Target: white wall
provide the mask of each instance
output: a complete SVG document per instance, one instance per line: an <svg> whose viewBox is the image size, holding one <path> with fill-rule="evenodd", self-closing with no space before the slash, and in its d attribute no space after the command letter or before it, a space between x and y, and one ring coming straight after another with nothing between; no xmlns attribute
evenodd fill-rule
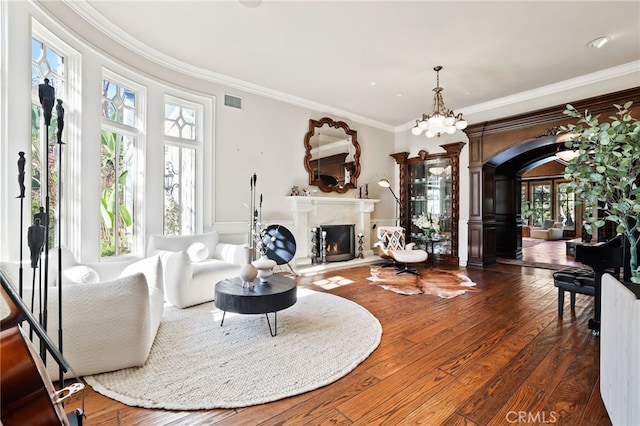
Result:
<svg viewBox="0 0 640 426"><path fill-rule="evenodd" d="M66 27L29 2L3 2L0 11L4 29L2 36L2 81L11 83L3 87L0 120L2 143L0 166L2 170L0 221L2 240L0 244L0 259L17 259L19 254L17 217L19 210L16 164L18 150L30 152L30 77L31 33L30 28L32 16L67 44L78 51L81 57L81 101L76 105L65 101L65 131L72 131L69 122L78 122L78 146L67 146L64 160L71 158L73 162L65 172L68 181L65 190L69 208L79 208L77 234L65 229L65 245L70 246L86 261L97 261L99 256L99 192L99 160L101 81L103 67L145 86L147 100L145 194L142 216L145 236L143 246L150 234L162 232L162 218L163 154L162 150L163 112L163 96L168 93L180 97L180 93L186 91L212 103L207 113L213 115L214 169L205 189L206 210L204 230L218 229L227 241L236 242L245 239L249 216L250 176L257 173L257 190L264 198L262 217L264 222L288 224L292 220L285 198L293 185L307 187L308 177L303 165L304 151L303 139L308 127L308 120L329 116L335 120L344 120L338 116L310 110L266 97L244 92L208 81L181 76L172 71L147 62L126 56L126 52L114 58L84 40L91 37L92 43L100 41L94 34L79 35L68 32ZM393 133L344 119L357 132L362 151L359 185L369 183L370 198L380 198L371 222L392 222L394 214L394 199L375 183L382 177L394 178L397 174L394 160L388 155L395 152ZM244 98L244 108L240 111L223 106L225 93ZM312 195L356 197L356 190L345 194L326 194L317 192ZM30 222L28 202L25 202L26 224L23 233ZM94 31L88 27L80 31ZM135 64L138 70L126 64ZM104 41L110 48L112 42Z"/></svg>

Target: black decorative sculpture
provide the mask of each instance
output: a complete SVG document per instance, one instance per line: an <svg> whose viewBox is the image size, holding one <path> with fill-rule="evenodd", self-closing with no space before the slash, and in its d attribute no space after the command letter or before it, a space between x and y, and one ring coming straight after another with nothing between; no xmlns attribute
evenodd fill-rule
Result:
<svg viewBox="0 0 640 426"><path fill-rule="evenodd" d="M34 218L34 222L28 229L28 244L31 252L30 256L31 262L31 267L35 269L38 267L39 260L44 246L45 236L45 227L42 225L40 217L39 218L37 213Z"/></svg>
<svg viewBox="0 0 640 426"><path fill-rule="evenodd" d="M52 113L55 101L55 88L49 84L49 79L45 78L43 83L39 85L39 99L41 104L46 125L50 126L51 123Z"/></svg>
<svg viewBox="0 0 640 426"><path fill-rule="evenodd" d="M61 99L57 99L56 109L57 121L57 144L63 144L62 139L62 134L64 127L64 116L65 110L64 112L63 102Z"/></svg>
<svg viewBox="0 0 640 426"><path fill-rule="evenodd" d="M22 151L19 152L19 158L17 162L18 168L18 180L20 191L20 195L16 198L25 198L25 187L24 183L25 177L25 162L26 164L25 153Z"/></svg>

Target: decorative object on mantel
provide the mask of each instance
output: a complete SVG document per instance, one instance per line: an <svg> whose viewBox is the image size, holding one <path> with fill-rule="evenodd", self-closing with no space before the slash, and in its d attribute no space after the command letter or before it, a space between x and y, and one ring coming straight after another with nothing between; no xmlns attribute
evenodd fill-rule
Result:
<svg viewBox="0 0 640 426"><path fill-rule="evenodd" d="M378 320L363 307L349 300L330 294L299 288L297 302L277 324L282 331L275 340L263 330L265 319L262 315L249 315L219 327L222 312L209 302L186 309L166 308L154 344L144 366L85 377L86 382L97 392L128 405L173 410L192 410L242 407L270 402L316 389L329 384L346 375L368 357L379 345L383 329Z"/></svg>
<svg viewBox="0 0 640 426"><path fill-rule="evenodd" d="M445 107L442 95L443 88L439 85L439 73L443 67L437 66L433 68L437 75L437 85L433 90L435 93L434 97L433 110L431 115L423 114L421 120L416 120L416 125L412 129L412 135L420 135L424 130L426 138L440 137L442 133L452 134L459 130L466 129L468 122L462 118L462 113L456 114Z"/></svg>
<svg viewBox="0 0 640 426"><path fill-rule="evenodd" d="M365 189L363 194L363 198L367 199L369 198L368 183L365 183Z"/></svg>
<svg viewBox="0 0 640 426"><path fill-rule="evenodd" d="M358 198L363 199L367 199L369 198L368 183L367 183L357 188L359 189Z"/></svg>
<svg viewBox="0 0 640 426"><path fill-rule="evenodd" d="M461 295L467 292L475 292L480 291L474 287L477 285L469 279L464 273L460 272L449 271L433 269L427 272L423 272L421 277L409 274L397 275L392 269L372 268L371 275L368 280L375 284L380 286L385 289L404 295L414 295L418 294L433 295L447 299Z"/></svg>

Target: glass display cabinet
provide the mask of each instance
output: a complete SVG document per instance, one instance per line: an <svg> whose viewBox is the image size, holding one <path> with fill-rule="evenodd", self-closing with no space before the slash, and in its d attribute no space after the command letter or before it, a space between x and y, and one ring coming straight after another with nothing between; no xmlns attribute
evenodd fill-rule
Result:
<svg viewBox="0 0 640 426"><path fill-rule="evenodd" d="M429 253L431 264L443 264L458 265L459 177L459 155L464 143L440 145L446 152L435 154L429 154L425 151L420 151L417 157L409 158L407 153L392 154L400 168L400 212L401 224L406 230L407 242L412 242Z"/></svg>

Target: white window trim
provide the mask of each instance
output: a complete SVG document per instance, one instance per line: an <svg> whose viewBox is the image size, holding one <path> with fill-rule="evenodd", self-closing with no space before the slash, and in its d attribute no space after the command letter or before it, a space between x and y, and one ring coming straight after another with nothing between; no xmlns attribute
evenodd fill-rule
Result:
<svg viewBox="0 0 640 426"><path fill-rule="evenodd" d="M68 247L78 259L81 252L81 221L80 196L82 188L81 169L81 135L80 126L81 92L82 59L81 54L59 38L34 18L32 18L30 40L34 37L43 41L62 55L65 60L65 75L64 94L57 93L56 98L62 99L65 110L64 118L65 122L62 156L62 171L63 177L60 209L61 233L59 237L60 245ZM25 199L31 199L31 188L28 184Z"/></svg>
<svg viewBox="0 0 640 426"><path fill-rule="evenodd" d="M131 253L111 256L106 259L118 259L130 257L143 257L145 253L145 246L144 241L145 229L144 202L146 182L146 109L147 91L146 87L108 69L103 66L101 82L106 79L136 92L135 126L131 126L107 119L100 112L101 122L100 130L106 130L126 134L135 138L136 142L135 178L133 224L133 246ZM100 245L100 239L96 242Z"/></svg>
<svg viewBox="0 0 640 426"><path fill-rule="evenodd" d="M188 92L182 92L173 94L165 93L164 98L164 104L168 103L196 109L196 135L195 141L167 136L162 132L164 138L163 143L168 142L174 145L194 148L199 145L196 149L196 177L198 184L196 190L196 220L195 233L203 233L206 228L212 228L214 221L214 195L213 191L215 187L214 177L213 134L213 123L215 98L199 96ZM164 115L162 122L164 126Z"/></svg>

